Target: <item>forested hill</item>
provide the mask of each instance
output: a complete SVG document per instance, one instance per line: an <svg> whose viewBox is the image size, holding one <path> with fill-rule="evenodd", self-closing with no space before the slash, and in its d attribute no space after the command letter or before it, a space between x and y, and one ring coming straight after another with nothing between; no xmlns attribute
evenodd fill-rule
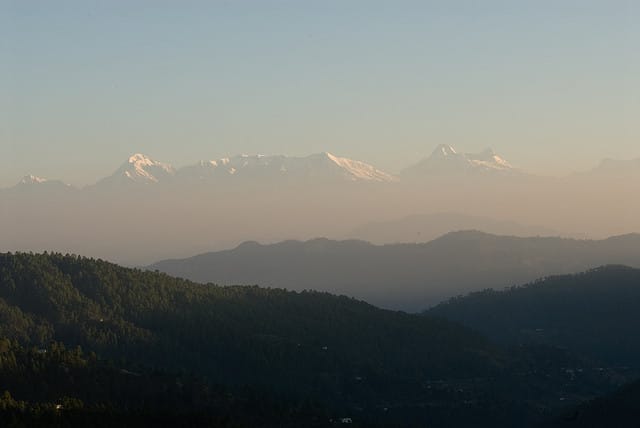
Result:
<svg viewBox="0 0 640 428"><path fill-rule="evenodd" d="M588 402L566 411L560 416L539 427L541 428L598 428L605 427L628 428L638 428L640 419L640 380L624 386L614 393Z"/></svg>
<svg viewBox="0 0 640 428"><path fill-rule="evenodd" d="M0 254L0 387L8 392L0 397L0 424L18 426L129 426L331 426L345 416L357 426L505 427L530 425L564 404L574 404L610 391L620 377L616 372L588 371L569 379L565 367L592 367L593 363L550 347L508 349L494 345L478 333L445 319L382 310L354 299L316 292L293 292L255 287L201 285L149 271L124 268L104 261L57 254Z"/></svg>
<svg viewBox="0 0 640 428"><path fill-rule="evenodd" d="M158 273L120 267L103 261L60 255L5 254L0 256L0 293L1 335L40 345L56 340L88 347L105 355L135 357L144 348L148 362L174 367L200 367L210 375L225 376L235 369L231 380L255 379L257 368L266 369L287 381L294 372L324 371L338 365L354 372L372 370L379 373L403 375L442 376L450 373L471 374L480 368L484 370L494 362L482 356L491 348L482 337L450 322L381 310L363 302L316 292L292 292L254 287L223 287L195 284Z"/></svg>
<svg viewBox="0 0 640 428"><path fill-rule="evenodd" d="M22 346L51 352L52 340L69 348L79 346L129 372L136 373L159 369L174 373L192 373L207 384L223 384L233 388L246 385L286 400L317 400L333 410L374 407L376 411L408 394L415 397L425 379L460 378L492 375L502 370L501 354L480 335L447 321L381 310L363 302L316 292L299 293L253 287L224 287L196 284L159 273L125 268L99 260L56 254L1 254L0 259L0 336ZM33 400L39 397L32 394L13 398ZM87 391L75 390L78 396L87 396ZM6 377L17 378L13 370Z"/></svg>
<svg viewBox="0 0 640 428"><path fill-rule="evenodd" d="M616 265L602 267L580 274L549 277L521 287L514 287L500 291L488 290L453 299L437 306L426 312L465 324L502 343L515 344L538 343L564 347L576 352L594 357L616 365L640 366L640 342L637 335L640 330L640 270Z"/></svg>

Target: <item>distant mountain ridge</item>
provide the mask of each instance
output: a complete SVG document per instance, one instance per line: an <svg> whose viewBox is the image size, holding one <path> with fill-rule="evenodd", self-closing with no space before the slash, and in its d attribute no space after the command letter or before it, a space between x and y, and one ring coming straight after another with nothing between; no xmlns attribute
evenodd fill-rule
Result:
<svg viewBox="0 0 640 428"><path fill-rule="evenodd" d="M585 174L595 175L596 177L604 175L620 176L624 177L629 175L640 176L640 158L624 160L612 159L608 158L601 161L599 165Z"/></svg>
<svg viewBox="0 0 640 428"><path fill-rule="evenodd" d="M140 184L155 184L171 182L193 183L227 179L259 180L289 178L294 179L337 180L357 182L397 182L398 177L365 162L338 156L328 152L322 152L302 157L295 157L280 155L245 154L200 162L179 168L175 168L169 164L155 160L141 153L132 154L112 175L98 180L95 186L100 187L131 183ZM458 174L472 171L517 171L508 162L489 149L478 154L458 153L451 146L440 145L433 152L430 157L406 169L401 175L410 175L414 171L436 174ZM33 183L44 183L46 179L28 175Z"/></svg>
<svg viewBox="0 0 640 428"><path fill-rule="evenodd" d="M430 156L401 172L401 177L410 178L417 178L422 176L443 175L457 175L461 174L468 175L485 175L490 174L511 175L522 174L522 172L514 167L506 160L494 153L492 149L488 148L479 153L459 153L451 146L442 144L437 147Z"/></svg>
<svg viewBox="0 0 640 428"><path fill-rule="evenodd" d="M477 230L492 234L522 237L541 236L560 236L561 234L553 229L532 225L526 225L511 221L493 219L486 217L453 212L437 212L426 214L418 214L392 220L367 223L351 231L349 238L364 240L375 244L412 243L427 242L452 231L469 230Z"/></svg>
<svg viewBox="0 0 640 428"><path fill-rule="evenodd" d="M328 152L323 152L303 157L290 157L282 155L239 155L232 157L200 162L179 168L175 168L167 163L157 161L144 154L138 153L132 155L111 175L101 179L95 184L87 187L105 187L130 184L145 185L174 183L183 184L214 182L219 179L225 182L260 180L302 179L324 181L369 182L392 182L397 181L396 177L364 162L336 156ZM21 180L18 186L43 184L51 181L29 174Z"/></svg>
<svg viewBox="0 0 640 428"><path fill-rule="evenodd" d="M468 153L460 152L450 145L440 144L425 158L405 168L398 174L389 173L365 162L338 156L328 152L323 152L301 157L280 155L244 154L212 160L205 160L178 168L166 163L155 160L142 153L134 153L110 176L99 179L94 185L134 183L143 184L174 182L183 182L190 183L241 177L247 180L255 180L281 178L302 179L325 179L329 178L348 181L377 182L394 182L424 178L461 177L506 177L525 176L534 177L518 168L489 148L477 153ZM597 166L588 171L576 174L580 176L599 176L605 175L619 176L640 174L640 158L625 160L603 159ZM50 181L56 181L28 174L17 184L43 184Z"/></svg>
<svg viewBox="0 0 640 428"><path fill-rule="evenodd" d="M69 186L61 181L28 176L15 186L0 189L0 222L3 226L0 251L58 251L80 253L132 265L146 265L158 260L229 248L247 240L273 243L287 239L305 240L320 236L336 239L357 238L381 243L404 242L424 242L450 231L472 229L498 234L519 236L552 235L599 238L640 231L640 196L633 173L617 174L623 167L602 174L590 173L563 178L548 178L520 173L499 155L489 151L474 155L459 153L449 146L440 146L425 168L417 168L415 176L389 174L370 164L325 152L303 157L242 155L201 162L177 168L141 154L130 155L113 173L93 184L82 187ZM421 219L408 217L418 214L439 212L464 214ZM353 233L360 225L374 225L365 234ZM388 219L406 219L391 225ZM635 163L627 164L632 171Z"/></svg>
<svg viewBox="0 0 640 428"><path fill-rule="evenodd" d="M447 234L430 242L421 244L398 244L377 246L363 241L334 241L326 239L316 239L304 242L286 241L269 245L247 242L231 250L207 253L185 259L167 260L152 264L149 268L195 281L225 284L257 284L296 290L313 289L352 296L386 308L418 311L455 295L491 287L498 288L529 282L544 276L578 272L605 264L624 264L640 268L640 235L633 234L597 241L556 238L522 238L492 235L476 231L462 231Z"/></svg>
<svg viewBox="0 0 640 428"><path fill-rule="evenodd" d="M30 174L23 177L15 186L8 188L0 189L0 195L2 192L17 193L35 193L39 195L56 194L62 191L66 193L78 190L77 188L71 185L67 184L60 180L51 180Z"/></svg>
<svg viewBox="0 0 640 428"><path fill-rule="evenodd" d="M357 181L388 182L395 181L395 177L366 163L336 156L328 152L324 152L304 157L289 157L281 155L270 156L260 155L240 155L230 158L208 161L203 161L197 164L179 169L176 174L178 179L202 181L209 179L230 177L248 179L275 179L286 177L301 179L336 179L350 181Z"/></svg>

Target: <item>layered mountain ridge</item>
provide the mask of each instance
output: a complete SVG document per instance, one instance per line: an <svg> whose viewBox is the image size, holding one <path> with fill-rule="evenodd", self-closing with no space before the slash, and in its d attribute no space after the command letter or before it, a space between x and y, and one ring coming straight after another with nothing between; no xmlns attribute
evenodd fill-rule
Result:
<svg viewBox="0 0 640 428"><path fill-rule="evenodd" d="M593 241L547 237L523 238L493 235L477 231L452 232L427 243L374 245L364 241L317 239L302 242L291 240L269 245L247 242L233 249L206 253L183 259L166 260L153 264L148 268L194 281L224 284L254 284L298 290L313 289L352 296L386 308L410 311L420 310L452 296L491 287L499 288L527 282L550 275L578 272L604 264L623 264L640 268L640 234L631 234Z"/></svg>
<svg viewBox="0 0 640 428"><path fill-rule="evenodd" d="M425 242L449 231L471 229L500 234L524 236L549 235L597 238L640 231L640 197L636 179L615 166L607 172L562 178L549 178L521 173L492 150L473 155L460 153L450 146L441 146L412 174L392 175L368 163L325 152L303 157L275 155L240 155L175 167L142 154L131 155L110 175L89 186L76 187L32 175L25 177L19 185L0 189L0 224L4 224L0 250L44 251L51 250L75 252L135 265L147 265L158 260L180 257L233 247L246 240L272 243L290 239L305 240L320 236L336 239L358 238L378 243ZM635 163L624 162L633 171Z"/></svg>

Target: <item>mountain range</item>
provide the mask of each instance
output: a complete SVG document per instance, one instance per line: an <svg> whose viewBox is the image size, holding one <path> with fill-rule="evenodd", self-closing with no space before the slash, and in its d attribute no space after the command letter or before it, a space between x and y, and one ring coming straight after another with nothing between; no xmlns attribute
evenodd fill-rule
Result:
<svg viewBox="0 0 640 428"><path fill-rule="evenodd" d="M227 184L241 182L245 183L253 181L257 183L268 179L280 184L284 180L305 180L319 183L334 182L395 182L398 178L364 162L336 156L328 152L324 152L304 157L289 157L281 155L268 156L262 155L240 155L228 158L200 162L180 168L175 168L169 164L154 160L143 154L138 153L131 156L111 175L101 179L85 189L100 188L127 185L143 185L216 183L221 182ZM17 189L60 182L50 180L32 175L27 175L14 187Z"/></svg>
<svg viewBox="0 0 640 428"><path fill-rule="evenodd" d="M477 154L459 153L451 146L440 145L427 157L404 170L397 176L383 171L367 163L338 156L325 152L314 154L304 157L290 157L282 155L241 155L196 163L179 168L175 168L169 164L157 161L143 154L138 153L131 156L112 175L98 180L95 186L109 186L128 183L146 184L215 182L217 180L280 180L284 178L294 180L332 180L374 182L395 182L402 178L408 177L414 179L418 176L468 174L520 174L520 171L489 149ZM49 180L32 175L22 178L19 185L35 185L45 183Z"/></svg>
<svg viewBox="0 0 640 428"><path fill-rule="evenodd" d="M135 154L112 175L99 181L96 185L101 186L126 183L149 184L184 183L189 184L222 182L228 184L233 182L273 180L277 182L285 179L289 180L346 181L381 182L394 182L396 178L366 163L336 156L330 153L325 152L303 157L272 156L256 155L239 155L234 157L208 161L204 161L177 169L167 164L155 161L142 154Z"/></svg>
<svg viewBox="0 0 640 428"><path fill-rule="evenodd" d="M364 162L334 155L328 152L317 153L304 157L293 157L281 155L251 155L245 154L213 160L204 161L178 168L139 153L130 156L112 175L99 179L95 184L87 187L132 183L143 184L194 183L223 181L282 180L350 181L355 182L393 182L440 177L512 177L530 175L512 165L505 159L489 148L479 153L463 153L448 145L442 144L436 147L430 155L409 166L396 175L384 171ZM628 174L640 174L640 159L624 160L605 159L596 167L584 174L599 176L610 174L617 176ZM15 187L57 182L33 175L27 175Z"/></svg>
<svg viewBox="0 0 640 428"><path fill-rule="evenodd" d="M545 236L561 236L561 233L553 229L541 226L521 224L513 221L495 219L488 217L465 214L457 212L439 212L426 214L417 214L397 219L368 223L357 227L348 234L349 238L370 242L374 244L417 243L431 241L452 231L477 230L496 235L501 235L522 237Z"/></svg>
<svg viewBox="0 0 640 428"><path fill-rule="evenodd" d="M148 268L202 283L210 282L220 284L257 284L294 290L314 289L355 297L385 308L418 311L453 296L487 288L501 288L528 282L545 276L578 272L605 264L624 264L640 268L640 235L635 234L615 237L597 241L555 238L523 238L492 235L475 231L463 231L450 233L427 243L413 244L374 245L363 241L334 241L326 239L317 239L304 242L288 241L269 245L247 242L231 250L207 253L185 259L167 260L153 264Z"/></svg>
<svg viewBox="0 0 640 428"><path fill-rule="evenodd" d="M232 248L247 240L273 243L285 240L305 240L320 237L338 240L356 238L380 243L425 242L451 231L473 229L499 234L522 236L559 236L597 239L640 231L640 188L634 174L636 163L620 161L620 166L610 166L610 160L592 172L561 178L546 178L524 173L490 150L477 154L460 153L448 146L438 146L431 155L397 175L387 173L369 164L325 153L301 157L243 155L198 163L178 168L140 154L133 155L110 175L82 188L29 175L13 187L0 189L0 250L44 251L49 250L86 254L130 265L146 265L155 261Z"/></svg>

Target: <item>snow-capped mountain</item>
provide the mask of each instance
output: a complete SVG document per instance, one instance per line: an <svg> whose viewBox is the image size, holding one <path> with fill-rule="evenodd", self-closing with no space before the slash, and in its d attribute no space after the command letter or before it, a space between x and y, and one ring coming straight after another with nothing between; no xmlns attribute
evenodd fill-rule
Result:
<svg viewBox="0 0 640 428"><path fill-rule="evenodd" d="M41 184L46 182L50 180L33 175L30 174L23 177L18 184L19 185L24 185Z"/></svg>
<svg viewBox="0 0 640 428"><path fill-rule="evenodd" d="M133 155L119 168L110 176L101 180L96 184L102 186L106 185L131 183L138 184L152 184L166 181L172 179L175 175L175 170L171 165L153 160L142 154L138 153Z"/></svg>
<svg viewBox="0 0 640 428"><path fill-rule="evenodd" d="M200 162L175 169L169 164L155 160L143 154L137 153L129 157L113 174L100 180L90 188L118 188L122 186L152 186L168 184L174 185L235 183L242 184L297 183L301 184L356 183L391 183L398 182L399 178L364 162L334 155L326 151L307 156L297 157L278 155L249 155L245 154ZM485 174L513 175L521 173L505 160L489 149L479 153L459 153L451 146L439 145L430 156L403 171L399 177L409 179L437 175L456 175ZM32 175L27 175L21 180L18 186L50 185L69 186L56 180L49 180Z"/></svg>
<svg viewBox="0 0 640 428"><path fill-rule="evenodd" d="M384 182L394 181L394 177L366 163L336 156L326 152L303 157L289 157L281 155L266 156L262 155L240 155L233 157L203 162L182 168L177 172L177 176L182 179L201 180L232 176L237 179L275 179L279 178L300 179L339 179L349 181L361 181Z"/></svg>
<svg viewBox="0 0 640 428"><path fill-rule="evenodd" d="M502 175L511 175L521 173L517 169L511 166L506 160L494 153L492 149L487 149L479 153L465 153L457 152L453 147L446 145L439 145L430 156L404 170L401 175L405 177L413 178L425 175L474 175L478 174L489 175L499 174Z"/></svg>
<svg viewBox="0 0 640 428"><path fill-rule="evenodd" d="M69 190L75 190L76 188L59 180L51 180L30 174L23 177L16 185L8 189L20 192L30 192L34 191L39 192L50 192L58 190L68 191Z"/></svg>
<svg viewBox="0 0 640 428"><path fill-rule="evenodd" d="M177 170L177 179L181 181L192 182L198 181L203 182L215 180L223 180L228 179L237 181L239 179L254 179L276 178L285 175L286 171L284 165L287 158L283 156L243 155L239 155L234 157L207 161L202 161L194 165L186 166Z"/></svg>
<svg viewBox="0 0 640 428"><path fill-rule="evenodd" d="M118 187L122 185L131 186L167 184L180 185L198 184L235 183L257 183L261 184L289 182L295 183L364 182L382 183L397 181L396 177L378 169L367 163L333 155L325 152L303 157L292 157L281 155L249 155L245 154L213 160L203 161L176 169L169 164L157 161L143 154L134 154L111 175L98 181L93 187L101 188Z"/></svg>
<svg viewBox="0 0 640 428"><path fill-rule="evenodd" d="M377 169L366 163L345 158L335 156L330 153L325 152L314 156L324 164L329 164L335 169L334 163L341 170L345 177L353 181L359 180L385 182L395 181L397 179L389 174Z"/></svg>

